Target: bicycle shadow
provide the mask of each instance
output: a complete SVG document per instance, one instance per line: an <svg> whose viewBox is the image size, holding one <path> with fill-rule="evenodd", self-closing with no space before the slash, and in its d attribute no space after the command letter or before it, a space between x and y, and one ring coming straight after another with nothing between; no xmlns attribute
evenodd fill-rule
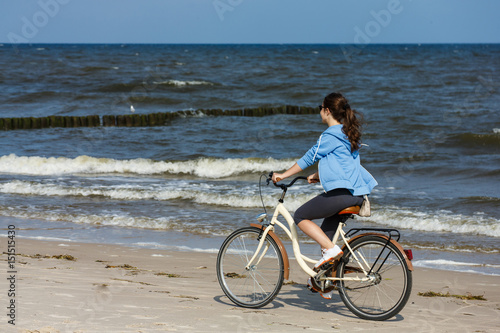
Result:
<svg viewBox="0 0 500 333"><path fill-rule="evenodd" d="M318 312L328 313L332 312L336 314L353 318L358 318L346 308L338 294L334 293L332 299L328 300L321 297L319 293L314 293L308 290L305 285L294 285L288 290L281 290L274 302L278 301L283 303L284 305L298 307L302 309Z"/></svg>
<svg viewBox="0 0 500 333"><path fill-rule="evenodd" d="M362 320L351 312L344 304L337 291L334 291L332 299L323 299L319 293L313 293L304 285L297 284L292 286L289 290L284 290L282 289L276 298L272 303L278 303L276 302L284 303L280 306L292 306L307 310L325 313L333 313L345 317ZM398 322L404 320L404 318L400 313L395 316L385 321L386 322Z"/></svg>
<svg viewBox="0 0 500 333"><path fill-rule="evenodd" d="M348 318L362 320L352 313L345 305L336 291L334 293L332 299L328 300L321 297L319 293L313 293L307 289L306 285L297 284L289 287L291 289L286 290L282 289L275 299L264 307L258 308L260 310L269 310L283 308L286 306L291 306L306 310L325 313L325 314L332 313ZM216 302L227 306L237 307L239 306L232 302L224 294L212 297ZM395 316L383 322L398 322L404 320L404 318L400 313Z"/></svg>
<svg viewBox="0 0 500 333"><path fill-rule="evenodd" d="M229 306L237 307L239 306L230 301L228 297L224 295L219 295L221 296L214 296L214 301L221 304ZM276 299L272 301L272 302L265 306L257 309L270 310L284 307L284 305L280 303L276 302Z"/></svg>

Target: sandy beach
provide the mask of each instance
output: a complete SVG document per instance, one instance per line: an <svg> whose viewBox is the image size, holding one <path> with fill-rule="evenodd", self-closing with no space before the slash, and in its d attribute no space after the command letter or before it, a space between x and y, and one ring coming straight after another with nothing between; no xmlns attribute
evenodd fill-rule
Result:
<svg viewBox="0 0 500 333"><path fill-rule="evenodd" d="M217 281L215 270L216 254L185 252L172 252L97 244L65 243L17 239L16 248L15 279L9 280L6 252L1 257L4 274L0 287L2 291L0 298L4 314L0 324L1 332L215 332L301 332L305 331L330 332L364 331L373 332L500 332L500 277L417 268L415 269L412 295L407 305L399 315L385 322L373 322L359 319L349 312L337 294L329 302L305 289L306 276L292 259L290 279L273 302L262 309L248 309L235 306L224 295ZM417 294L429 291L453 295L482 295L487 300L465 300L454 297L424 297ZM15 325L9 324L8 307L12 298L7 296L8 289L15 287Z"/></svg>

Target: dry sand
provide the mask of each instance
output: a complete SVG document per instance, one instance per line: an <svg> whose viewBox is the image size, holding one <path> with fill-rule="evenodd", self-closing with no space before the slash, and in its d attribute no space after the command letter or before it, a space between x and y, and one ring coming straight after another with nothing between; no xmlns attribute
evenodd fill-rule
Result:
<svg viewBox="0 0 500 333"><path fill-rule="evenodd" d="M292 262L290 280L297 283L285 285L275 301L261 309L248 309L235 306L224 295L217 281L215 270L216 254L164 251L95 244L62 243L17 239L17 255L15 288L16 296L15 327L9 324L7 314L9 281L2 277L0 302L4 313L0 322L0 332L261 332L302 332L306 331L327 332L500 332L500 277L417 268L414 272L413 293L407 305L398 316L383 322L361 320L350 313L337 294L330 302L305 289L306 275ZM465 295L483 295L487 300L464 300L451 297L424 297L417 294L428 291ZM7 254L2 254L1 261L8 279ZM51 256L72 255L77 260L57 259ZM7 248L3 238L1 248Z"/></svg>

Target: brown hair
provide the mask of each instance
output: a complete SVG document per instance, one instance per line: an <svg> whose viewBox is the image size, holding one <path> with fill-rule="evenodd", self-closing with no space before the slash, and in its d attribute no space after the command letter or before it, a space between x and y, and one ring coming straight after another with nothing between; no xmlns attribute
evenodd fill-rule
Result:
<svg viewBox="0 0 500 333"><path fill-rule="evenodd" d="M362 114L351 108L346 98L341 93L331 93L324 98L323 105L324 107L329 109L333 117L343 125L342 132L347 136L351 146L351 153L359 149L361 145L361 124Z"/></svg>

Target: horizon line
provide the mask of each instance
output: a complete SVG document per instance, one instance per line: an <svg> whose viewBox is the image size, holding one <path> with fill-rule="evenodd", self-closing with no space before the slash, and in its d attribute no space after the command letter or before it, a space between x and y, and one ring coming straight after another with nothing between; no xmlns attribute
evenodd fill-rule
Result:
<svg viewBox="0 0 500 333"><path fill-rule="evenodd" d="M177 43L165 43L143 42L46 42L24 43L20 43L0 42L0 46L9 46L13 45L20 46L43 45L350 45L359 47L363 47L371 45L450 45L500 45L500 42L402 42L380 43L346 43L342 42L334 43L276 43L278 42L260 43L247 42L237 43L219 43L215 42L199 43L195 42Z"/></svg>

